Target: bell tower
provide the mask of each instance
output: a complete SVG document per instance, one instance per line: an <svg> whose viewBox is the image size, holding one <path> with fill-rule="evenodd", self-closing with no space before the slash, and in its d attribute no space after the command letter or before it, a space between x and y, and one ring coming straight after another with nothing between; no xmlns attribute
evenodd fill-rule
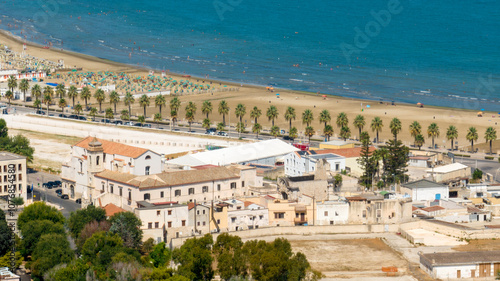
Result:
<svg viewBox="0 0 500 281"><path fill-rule="evenodd" d="M98 139L94 137L90 143L88 145L89 147L87 151L88 155L88 172L89 174L93 174L101 172L104 170L104 154L103 150L102 143L97 140Z"/></svg>

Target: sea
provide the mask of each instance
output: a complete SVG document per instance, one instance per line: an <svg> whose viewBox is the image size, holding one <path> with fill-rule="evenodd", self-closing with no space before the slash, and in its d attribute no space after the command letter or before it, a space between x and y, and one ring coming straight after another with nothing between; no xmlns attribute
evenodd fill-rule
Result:
<svg viewBox="0 0 500 281"><path fill-rule="evenodd" d="M238 83L267 86L370 100L374 102L397 102L482 110L500 111L500 0L318 0L314 1L292 0L151 0L145 1L123 0L0 0L0 29L11 31L15 35L40 44L152 69Z"/></svg>

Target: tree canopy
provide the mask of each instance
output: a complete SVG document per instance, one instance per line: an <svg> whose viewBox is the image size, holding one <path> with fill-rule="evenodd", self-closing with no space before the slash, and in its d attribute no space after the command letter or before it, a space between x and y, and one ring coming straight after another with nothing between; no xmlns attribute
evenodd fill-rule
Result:
<svg viewBox="0 0 500 281"><path fill-rule="evenodd" d="M22 229L24 225L30 221L41 220L48 220L54 222L52 223L57 223L64 224L65 220L64 216L56 208L46 205L45 202L34 202L34 203L24 208L24 209L20 214L18 218L18 229Z"/></svg>
<svg viewBox="0 0 500 281"><path fill-rule="evenodd" d="M86 208L77 210L76 212L71 212L68 222L68 226L71 236L75 239L79 237L80 233L85 226L87 224L93 221L97 221L98 222L106 220L106 215L105 210L101 208L97 208L92 205L88 205Z"/></svg>

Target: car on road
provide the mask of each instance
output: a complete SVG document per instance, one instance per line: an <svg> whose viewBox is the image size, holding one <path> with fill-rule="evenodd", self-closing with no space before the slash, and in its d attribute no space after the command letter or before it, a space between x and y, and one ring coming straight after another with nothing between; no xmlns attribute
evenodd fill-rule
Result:
<svg viewBox="0 0 500 281"><path fill-rule="evenodd" d="M55 182L53 183L60 187L61 185L62 187L62 182L58 180L52 182Z"/></svg>
<svg viewBox="0 0 500 281"><path fill-rule="evenodd" d="M136 123L132 126L142 127L142 124L140 123Z"/></svg>
<svg viewBox="0 0 500 281"><path fill-rule="evenodd" d="M228 136L227 132L220 131L216 134L219 136Z"/></svg>
<svg viewBox="0 0 500 281"><path fill-rule="evenodd" d="M129 122L125 122L124 125L129 126L133 126L134 124L134 122L133 122L127 121Z"/></svg>
<svg viewBox="0 0 500 281"><path fill-rule="evenodd" d="M283 136L283 140L293 140L291 141L295 140L288 135L284 135L286 136Z"/></svg>
<svg viewBox="0 0 500 281"><path fill-rule="evenodd" d="M107 124L112 122L108 119L101 119L101 123L106 123Z"/></svg>
<svg viewBox="0 0 500 281"><path fill-rule="evenodd" d="M80 204L82 203L81 198L79 198L75 200L75 203Z"/></svg>
<svg viewBox="0 0 500 281"><path fill-rule="evenodd" d="M62 118L66 118L68 117L64 114L59 114L58 117Z"/></svg>
<svg viewBox="0 0 500 281"><path fill-rule="evenodd" d="M67 116L67 118L72 119L78 119L78 116L74 114Z"/></svg>
<svg viewBox="0 0 500 281"><path fill-rule="evenodd" d="M214 128L210 128L206 130L205 134L210 135L216 135L216 131L218 131Z"/></svg>
<svg viewBox="0 0 500 281"><path fill-rule="evenodd" d="M95 118L91 117L87 117L86 120L87 121L95 121Z"/></svg>
<svg viewBox="0 0 500 281"><path fill-rule="evenodd" d="M79 116L78 119L79 120L87 121L87 117L83 116Z"/></svg>
<svg viewBox="0 0 500 281"><path fill-rule="evenodd" d="M65 200L69 199L69 196L67 194L63 194L59 197L62 199L67 199Z"/></svg>
<svg viewBox="0 0 500 281"><path fill-rule="evenodd" d="M143 126L143 127L150 128L152 127L151 124L145 123Z"/></svg>
<svg viewBox="0 0 500 281"><path fill-rule="evenodd" d="M55 192L58 197L62 196L62 189L57 189Z"/></svg>
<svg viewBox="0 0 500 281"><path fill-rule="evenodd" d="M118 125L123 125L123 122L120 120L116 120L112 122L113 124Z"/></svg>
<svg viewBox="0 0 500 281"><path fill-rule="evenodd" d="M35 114L45 115L46 114L45 111L41 110L37 110L36 109Z"/></svg>
<svg viewBox="0 0 500 281"><path fill-rule="evenodd" d="M52 182L46 182L48 183L44 183L43 182L42 187L44 187L48 189L52 189L54 186Z"/></svg>

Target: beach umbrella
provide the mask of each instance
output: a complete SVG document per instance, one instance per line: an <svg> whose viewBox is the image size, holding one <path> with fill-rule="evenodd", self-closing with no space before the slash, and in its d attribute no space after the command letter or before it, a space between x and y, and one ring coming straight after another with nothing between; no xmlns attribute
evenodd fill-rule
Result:
<svg viewBox="0 0 500 281"><path fill-rule="evenodd" d="M481 111L485 111L484 107L483 109L482 107Z"/></svg>
<svg viewBox="0 0 500 281"><path fill-rule="evenodd" d="M370 105L366 105L367 109L368 108L372 107Z"/></svg>
<svg viewBox="0 0 500 281"><path fill-rule="evenodd" d="M326 95L322 95L322 97L326 98L328 96Z"/></svg>

